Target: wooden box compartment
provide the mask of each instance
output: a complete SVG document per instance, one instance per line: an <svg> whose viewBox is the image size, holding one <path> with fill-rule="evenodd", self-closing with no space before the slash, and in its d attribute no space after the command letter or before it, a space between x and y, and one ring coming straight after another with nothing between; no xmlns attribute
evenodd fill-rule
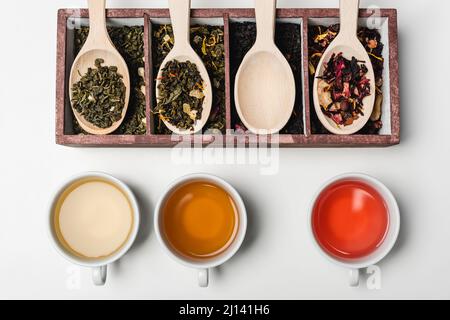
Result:
<svg viewBox="0 0 450 320"><path fill-rule="evenodd" d="M221 147L233 147L263 145L286 147L378 147L394 145L400 142L400 111L398 75L397 13L395 9L382 9L375 15L369 10L360 10L360 24L371 25L375 24L381 35L381 40L384 44L383 57L384 57L382 121L383 127L378 134L358 134L347 136L339 136L317 132L312 124L314 113L314 107L309 100L310 90L308 32L310 26L319 25L330 25L338 22L339 11L335 9L277 9L277 23L289 23L297 25L301 41L301 53L293 59L300 59L298 69L295 73L298 91L294 118L298 125L277 135L269 136L258 136L234 130L238 121L234 107L233 94L234 79L230 56L233 52L233 23L254 21L254 9L192 9L192 24L211 25L222 25L224 32L225 64L225 123L224 134L212 133L187 136L179 136L167 134L159 134L156 129L152 109L155 104L154 91L154 76L153 65L155 61L152 52L152 30L160 24L170 23L169 11L165 9L111 9L107 10L108 26L142 26L144 39L145 101L145 119L146 129L140 134L114 134L103 136L80 134L74 130L74 123L68 93L68 79L74 56L74 28L88 25L88 13L86 9L60 9L58 13L57 46L56 121L56 142L61 145L85 147L160 147L206 145Z"/></svg>

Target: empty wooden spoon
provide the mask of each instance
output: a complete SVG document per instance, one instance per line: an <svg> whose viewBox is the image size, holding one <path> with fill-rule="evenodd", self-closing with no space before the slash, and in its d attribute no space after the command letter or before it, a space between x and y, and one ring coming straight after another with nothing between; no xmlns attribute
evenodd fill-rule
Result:
<svg viewBox="0 0 450 320"><path fill-rule="evenodd" d="M257 29L257 38L254 45L245 56L236 76L235 87L235 105L240 118L247 129L256 134L273 134L278 132L286 125L292 114L294 106L296 93L295 80L289 64L274 42L276 6L276 0L255 0L255 9Z"/></svg>
<svg viewBox="0 0 450 320"><path fill-rule="evenodd" d="M89 23L90 27L88 37L84 45L75 59L70 73L69 88L70 97L72 97L72 86L80 80L82 76L88 71L88 68L93 68L95 64L95 60L99 58L104 60L104 66L117 66L118 72L123 78L122 80L126 88L125 104L122 112L122 116L120 120L113 123L111 127L105 128L101 128L89 122L78 112L73 107L72 109L77 120L82 129L91 134L102 135L109 134L116 130L122 122L126 114L130 95L130 78L128 68L125 61L113 44L107 32L106 19L106 0L88 0L89 12Z"/></svg>
<svg viewBox="0 0 450 320"><path fill-rule="evenodd" d="M164 124L173 132L177 134L192 134L201 131L210 116L212 101L212 89L209 75L203 62L191 46L190 41L190 12L191 0L169 0L170 17L174 34L174 46L162 63L158 75L156 85L156 97L160 97L159 90L159 86L161 81L162 71L168 62L175 60L182 62L189 61L197 66L197 68L203 81L203 91L204 97L202 114L200 119L195 121L192 129L180 129L163 119Z"/></svg>
<svg viewBox="0 0 450 320"><path fill-rule="evenodd" d="M372 64L366 50L357 37L357 32L359 8L359 0L340 0L340 32L332 42L324 53L317 67L313 87L313 93L315 110L318 117L324 127L332 133L342 135L346 135L355 133L362 129L369 119L372 113L375 99L375 78ZM319 93L319 76L323 75L326 63L330 60L333 54L338 54L342 53L343 57L350 60L354 57L359 61L364 61L368 71L366 75L370 82L370 95L363 99L363 111L364 115L360 115L352 124L346 126L337 124L330 118L325 115L321 109Z"/></svg>

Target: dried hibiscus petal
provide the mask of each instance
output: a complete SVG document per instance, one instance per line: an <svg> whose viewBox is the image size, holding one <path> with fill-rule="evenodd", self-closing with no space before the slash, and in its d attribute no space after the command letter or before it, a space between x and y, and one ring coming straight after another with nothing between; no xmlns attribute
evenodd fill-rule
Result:
<svg viewBox="0 0 450 320"><path fill-rule="evenodd" d="M340 113L335 113L337 114L332 114L331 119L332 117L332 119L336 124L341 125L343 123L343 119Z"/></svg>
<svg viewBox="0 0 450 320"><path fill-rule="evenodd" d="M366 76L368 70L363 61L359 61L354 57L350 60L343 57L342 53L337 54L333 54L330 60L325 65L325 69L323 74L320 78L318 94L322 110L324 114L333 120L336 124L346 126L353 124L363 113L363 99L370 95L370 81Z"/></svg>

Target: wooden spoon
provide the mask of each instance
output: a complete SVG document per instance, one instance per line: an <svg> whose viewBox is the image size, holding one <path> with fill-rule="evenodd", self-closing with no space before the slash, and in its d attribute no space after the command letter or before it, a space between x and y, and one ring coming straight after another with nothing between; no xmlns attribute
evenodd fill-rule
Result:
<svg viewBox="0 0 450 320"><path fill-rule="evenodd" d="M88 69L94 67L96 58L100 58L104 60L104 66L117 66L119 74L123 76L123 82L126 88L126 97L121 119L108 128L100 128L89 122L79 113L73 107L72 109L77 120L82 129L91 134L100 135L105 135L113 132L120 126L126 114L130 96L130 78L128 68L125 61L113 44L108 34L106 24L106 9L105 11L106 0L88 0L89 12L89 19L90 29L88 37L84 45L80 51L73 64L70 76L69 85L69 89L70 97L72 97L72 86L80 80L82 75L86 74Z"/></svg>
<svg viewBox="0 0 450 320"><path fill-rule="evenodd" d="M208 73L203 62L191 46L190 41L190 12L191 0L169 0L169 5L171 21L174 34L174 46L162 63L158 75L156 85L156 97L160 96L158 87L159 87L162 71L167 63L173 60L177 60L180 62L190 61L196 65L202 79L204 88L203 93L204 94L203 109L201 119L195 121L193 130L180 129L163 119L164 124L173 132L177 134L192 134L201 131L210 116L212 101L212 87Z"/></svg>
<svg viewBox="0 0 450 320"><path fill-rule="evenodd" d="M326 129L335 134L342 135L346 135L355 133L362 129L369 119L373 110L375 98L375 78L372 64L366 50L357 37L357 31L359 8L359 0L340 0L340 32L324 53L316 70L315 78L313 88L313 93L315 110L319 119ZM370 95L363 100L363 116L361 116L350 125L345 126L337 124L323 113L319 101L319 95L318 91L319 85L319 81L318 77L324 73L325 66L333 54L338 54L342 53L345 58L351 60L353 56L360 61L364 61L369 73L365 75L370 81Z"/></svg>
<svg viewBox="0 0 450 320"><path fill-rule="evenodd" d="M254 45L245 56L236 76L235 87L235 102L237 111L241 120L247 129L256 134L273 134L278 132L286 125L292 114L296 95L295 80L289 64L275 44L274 39L276 7L276 0L255 0L255 7L257 30L257 38Z"/></svg>

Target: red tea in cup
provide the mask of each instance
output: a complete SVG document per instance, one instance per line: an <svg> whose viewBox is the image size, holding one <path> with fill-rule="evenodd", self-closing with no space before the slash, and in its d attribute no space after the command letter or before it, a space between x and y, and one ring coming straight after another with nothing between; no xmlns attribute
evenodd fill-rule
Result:
<svg viewBox="0 0 450 320"><path fill-rule="evenodd" d="M338 259L357 259L365 257L374 252L383 242L386 236L389 226L389 215L388 208L384 199L376 189L365 182L354 180L341 180L330 185L323 190L318 197L313 207L312 218L312 226L314 235L321 248L330 255Z"/></svg>

